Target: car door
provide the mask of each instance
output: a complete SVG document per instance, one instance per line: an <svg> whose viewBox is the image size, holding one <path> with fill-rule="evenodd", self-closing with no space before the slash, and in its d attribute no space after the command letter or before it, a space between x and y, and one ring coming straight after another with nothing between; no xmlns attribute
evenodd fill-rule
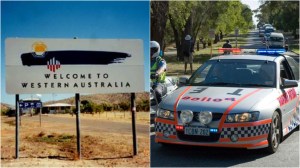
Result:
<svg viewBox="0 0 300 168"><path fill-rule="evenodd" d="M299 97L298 99L299 93L299 77L296 73L300 74L299 73L299 68L294 65L290 66L288 61L286 60L288 59L284 59L280 64L280 82L282 83L284 79L293 80L297 80L298 82L298 87L286 88L280 88L281 95L279 98L279 100L281 108L283 125L283 129L287 128L287 130L294 120L292 119L295 117L299 107Z"/></svg>

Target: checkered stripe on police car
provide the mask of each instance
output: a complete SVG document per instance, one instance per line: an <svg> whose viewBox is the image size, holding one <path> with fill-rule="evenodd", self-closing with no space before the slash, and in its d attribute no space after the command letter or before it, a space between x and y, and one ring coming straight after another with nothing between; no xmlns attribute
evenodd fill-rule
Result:
<svg viewBox="0 0 300 168"><path fill-rule="evenodd" d="M222 128L221 138L230 138L231 135L235 134L239 136L240 137L250 137L257 136L269 133L270 123L267 124L254 126L244 127L234 127Z"/></svg>
<svg viewBox="0 0 300 168"><path fill-rule="evenodd" d="M163 131L167 131L172 135L176 135L176 130L175 125L166 124L164 123L156 122L155 125L155 130L156 132L160 132L163 133Z"/></svg>

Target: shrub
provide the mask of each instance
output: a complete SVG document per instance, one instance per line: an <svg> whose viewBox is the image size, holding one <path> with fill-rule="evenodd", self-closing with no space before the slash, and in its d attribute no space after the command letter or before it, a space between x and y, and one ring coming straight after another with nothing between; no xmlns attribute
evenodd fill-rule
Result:
<svg viewBox="0 0 300 168"><path fill-rule="evenodd" d="M1 107L1 116L7 115L5 114L11 109L2 109Z"/></svg>
<svg viewBox="0 0 300 168"><path fill-rule="evenodd" d="M128 102L123 102L119 103L119 106L122 111L126 111L130 110L130 103Z"/></svg>

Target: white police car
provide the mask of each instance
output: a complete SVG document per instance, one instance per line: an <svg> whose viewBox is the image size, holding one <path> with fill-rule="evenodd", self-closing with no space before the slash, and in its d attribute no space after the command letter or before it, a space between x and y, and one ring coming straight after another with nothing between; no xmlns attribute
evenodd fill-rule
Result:
<svg viewBox="0 0 300 168"><path fill-rule="evenodd" d="M253 55L241 55L221 56L212 58L195 71L189 79L180 79L186 84L179 88L162 100L159 107L155 121L155 139L156 143L169 144L224 147L234 147L251 149L262 148L266 148L269 152L274 153L278 148L283 136L285 136L299 125L299 64L290 57L277 54L285 51L273 49L274 50L257 50L257 54Z"/></svg>

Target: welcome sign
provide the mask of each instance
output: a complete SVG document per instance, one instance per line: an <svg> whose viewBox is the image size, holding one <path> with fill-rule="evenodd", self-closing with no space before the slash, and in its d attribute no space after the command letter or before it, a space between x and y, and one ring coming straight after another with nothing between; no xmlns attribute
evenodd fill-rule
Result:
<svg viewBox="0 0 300 168"><path fill-rule="evenodd" d="M6 55L6 91L10 94L23 94L46 93L119 93L144 92L144 67L143 44L142 40L130 39L45 39L23 38L8 38L5 43Z"/></svg>

